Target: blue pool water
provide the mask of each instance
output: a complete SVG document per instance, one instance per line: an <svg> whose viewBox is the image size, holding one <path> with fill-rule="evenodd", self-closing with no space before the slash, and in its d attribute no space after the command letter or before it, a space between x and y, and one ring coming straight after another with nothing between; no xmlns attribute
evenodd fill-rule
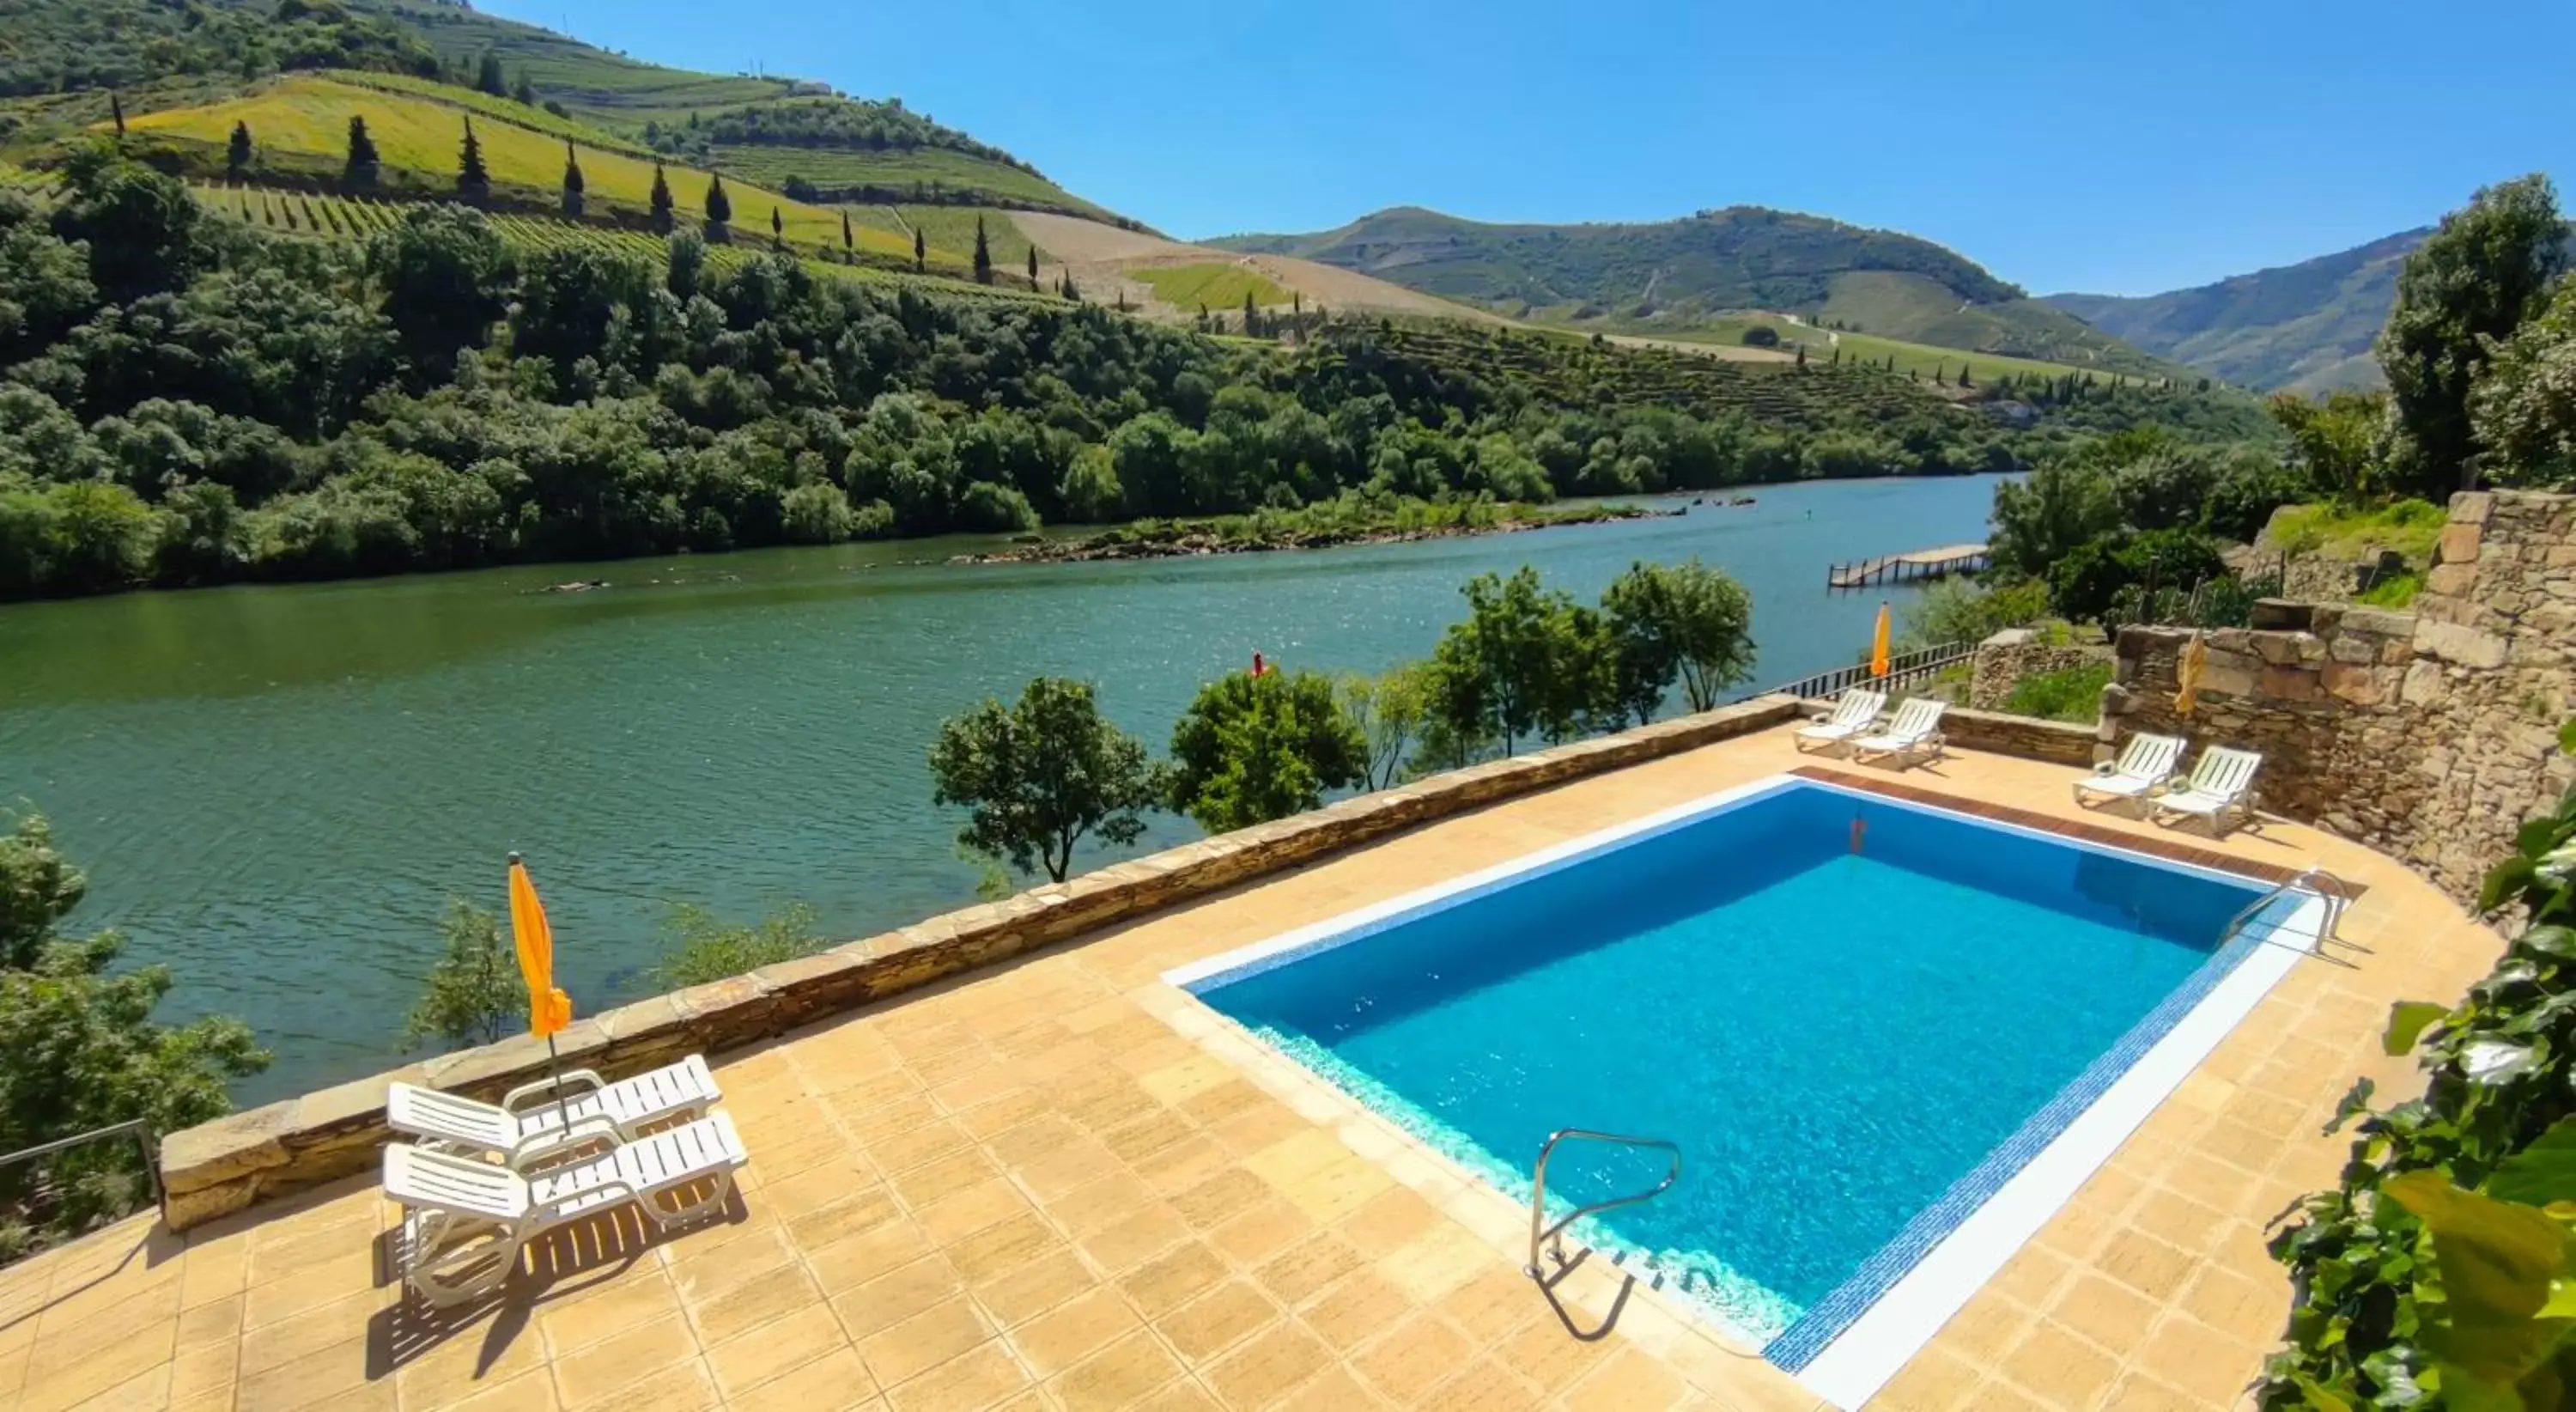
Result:
<svg viewBox="0 0 2576 1412"><path fill-rule="evenodd" d="M1250 964L1194 986L1205 1001L1517 1196L1528 1196L1528 1166L1549 1131L1570 1126L1672 1138L1685 1150L1684 1176L1662 1198L1603 1216L1605 1244L1656 1256L1733 1324L1766 1338L1792 1325L1972 1171L2160 1007L2230 964L2212 950L2229 917L2260 889L1800 781L1326 948ZM1551 1209L1649 1186L1663 1173L1660 1154L1573 1143L1551 1163Z"/></svg>

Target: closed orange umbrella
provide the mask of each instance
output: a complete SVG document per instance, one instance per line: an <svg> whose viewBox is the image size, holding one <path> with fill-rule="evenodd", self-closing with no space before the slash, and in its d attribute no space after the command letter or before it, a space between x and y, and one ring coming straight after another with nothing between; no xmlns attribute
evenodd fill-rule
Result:
<svg viewBox="0 0 2576 1412"><path fill-rule="evenodd" d="M2193 712L2197 703L2197 694L2206 666L2207 651L2205 641L2196 631L2182 653L2177 672L2178 688L2174 701L2177 712L2187 716Z"/></svg>
<svg viewBox="0 0 2576 1412"><path fill-rule="evenodd" d="M1890 672L1890 647L1891 613L1889 604L1883 601L1877 615L1870 664L1871 673L1874 678L1884 678Z"/></svg>
<svg viewBox="0 0 2576 1412"><path fill-rule="evenodd" d="M549 1039L572 1019L570 998L553 984L553 948L548 920L521 857L514 852L509 855L509 895L512 930L519 965L531 999L531 1034Z"/></svg>

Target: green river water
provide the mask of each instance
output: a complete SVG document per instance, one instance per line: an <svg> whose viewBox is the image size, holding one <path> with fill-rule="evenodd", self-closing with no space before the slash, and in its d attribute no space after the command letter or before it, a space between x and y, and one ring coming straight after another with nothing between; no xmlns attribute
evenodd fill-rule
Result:
<svg viewBox="0 0 2576 1412"><path fill-rule="evenodd" d="M1993 478L1766 486L1751 507L1696 506L1686 516L1352 549L1090 564L961 566L937 562L974 541L901 542L287 587L246 587L0 607L0 809L41 808L93 883L74 925L124 929L130 961L169 963L180 979L164 1015L230 1011L253 1024L278 1061L238 1095L255 1102L399 1063L399 1024L437 950L436 922L451 895L503 911L505 853L526 853L555 924L559 977L583 1015L642 994L669 901L699 902L735 919L805 901L834 936L864 935L973 901L977 872L954 855L955 813L933 806L925 752L941 718L1043 672L1096 680L1109 714L1158 748L1197 685L1261 652L1288 666L1373 671L1425 653L1459 612L1458 586L1474 573L1535 563L1549 582L1589 599L1632 560L1700 556L1739 577L1753 596L1761 684L1852 661L1880 595L1826 591L1827 563L1983 538ZM611 589L574 596L532 591L575 575L610 579ZM1188 837L1187 822L1162 818L1136 852Z"/></svg>

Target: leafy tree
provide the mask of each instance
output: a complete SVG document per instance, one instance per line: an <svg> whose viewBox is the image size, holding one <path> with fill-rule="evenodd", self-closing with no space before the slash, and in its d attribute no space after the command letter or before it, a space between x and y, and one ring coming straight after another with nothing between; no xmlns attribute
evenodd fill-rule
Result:
<svg viewBox="0 0 2576 1412"><path fill-rule="evenodd" d="M1995 489L1990 552L1996 568L2011 576L2046 577L2054 565L2081 545L2117 527L2119 510L2111 475L2097 467L2060 459L2041 465L2024 482L1999 484Z"/></svg>
<svg viewBox="0 0 2576 1412"><path fill-rule="evenodd" d="M566 140L566 162L562 180L561 206L566 218L577 220L583 216L586 202L586 181L579 165L573 144Z"/></svg>
<svg viewBox="0 0 2576 1412"><path fill-rule="evenodd" d="M1520 739L1536 734L1555 740L1571 733L1581 717L1611 703L1615 685L1613 656L1598 614L1577 605L1564 592L1543 590L1536 569L1525 566L1506 579L1488 572L1472 579L1460 590L1469 603L1469 619L1450 626L1432 656L1432 712L1455 740L1498 739L1506 755L1514 752Z"/></svg>
<svg viewBox="0 0 2576 1412"><path fill-rule="evenodd" d="M1259 317L1258 309L1251 289L1247 288L1244 295L1242 315L1244 332L1248 336L1257 336L1258 332L1257 324Z"/></svg>
<svg viewBox="0 0 2576 1412"><path fill-rule="evenodd" d="M1376 677L1353 674L1338 679L1336 691L1343 716L1358 730L1366 749L1359 786L1371 790L1392 786L1399 777L1409 750L1424 728L1429 705L1430 673L1425 663L1406 663Z"/></svg>
<svg viewBox="0 0 2576 1412"><path fill-rule="evenodd" d="M652 973L656 984L665 989L680 989L732 978L776 963L811 955L829 944L818 929L818 917L812 907L798 903L749 926L726 924L706 909L686 904L675 906L667 923L664 950Z"/></svg>
<svg viewBox="0 0 2576 1412"><path fill-rule="evenodd" d="M509 92L499 55L487 47L478 57L474 87L482 92L495 97L507 97Z"/></svg>
<svg viewBox="0 0 2576 1412"><path fill-rule="evenodd" d="M773 203L771 224L774 244L778 249L785 250L785 243L783 237L783 217L779 207Z"/></svg>
<svg viewBox="0 0 2576 1412"><path fill-rule="evenodd" d="M973 277L978 284L991 284L993 271L984 218L979 214L977 218L976 236L972 260ZM916 257L918 262L921 251L917 232L916 241Z"/></svg>
<svg viewBox="0 0 2576 1412"><path fill-rule="evenodd" d="M1754 657L1749 596L1732 578L1694 558L1669 567L1638 561L1604 590L1602 607L1615 651L1616 706L1641 725L1648 723L1678 678L1692 712L1714 709L1726 689L1749 678Z"/></svg>
<svg viewBox="0 0 2576 1412"><path fill-rule="evenodd" d="M402 1044L408 1049L427 1039L438 1039L452 1048L494 1043L523 1028L527 1009L527 992L517 966L515 952L504 944L495 915L453 898L440 928L445 950L425 982L424 992L406 1018Z"/></svg>
<svg viewBox="0 0 2576 1412"><path fill-rule="evenodd" d="M368 130L363 116L353 114L348 121L343 185L354 191L371 191L378 185L380 173L380 158Z"/></svg>
<svg viewBox="0 0 2576 1412"><path fill-rule="evenodd" d="M1739 341L1746 346L1765 348L1776 348L1781 340L1778 331L1770 326L1757 324L1745 329Z"/></svg>
<svg viewBox="0 0 2576 1412"><path fill-rule="evenodd" d="M2565 267L2567 231L2559 213L2554 186L2545 174L2535 174L2479 190L2467 207L2444 217L2439 228L2408 256L2398 278L2396 299L2376 350L2392 396L2386 455L2397 489L2437 498L2462 485L2477 447L2468 411L2472 387L2497 346L2543 306L2549 286Z"/></svg>
<svg viewBox="0 0 2576 1412"><path fill-rule="evenodd" d="M480 204L489 201L491 181L469 116L463 120L463 132L456 185L457 194L470 204Z"/></svg>
<svg viewBox="0 0 2576 1412"><path fill-rule="evenodd" d="M245 121L237 120L228 139L226 165L228 181L238 183L244 179L253 160L254 150L250 131Z"/></svg>
<svg viewBox="0 0 2576 1412"><path fill-rule="evenodd" d="M2379 439L2388 420L2389 400L2385 393L2343 391L2312 401L2293 393L2277 393L2267 404L2268 413L2289 435L2297 456L2304 465L2307 479L2327 494L2357 506L2383 500L2390 487L2381 467Z"/></svg>
<svg viewBox="0 0 2576 1412"><path fill-rule="evenodd" d="M2219 475L2215 460L2195 448L2160 448L2119 468L2113 475L2113 496L2125 524L2143 530L2199 525Z"/></svg>
<svg viewBox="0 0 2576 1412"><path fill-rule="evenodd" d="M511 96L516 103L532 108L537 107L538 95L531 81L523 70L512 85Z"/></svg>
<svg viewBox="0 0 2576 1412"><path fill-rule="evenodd" d="M917 273L926 271L926 243L923 230L916 225L913 232L913 249Z"/></svg>
<svg viewBox="0 0 2576 1412"><path fill-rule="evenodd" d="M2129 534L2109 534L2083 544L2055 564L2049 575L2051 605L2060 617L2117 627L2122 590L2152 586L2156 592L2186 592L2201 582L2222 577L2227 572L2214 544L2196 530L2171 529Z"/></svg>
<svg viewBox="0 0 2576 1412"><path fill-rule="evenodd" d="M58 928L86 893L86 877L57 851L43 817L29 815L0 837L0 1150L14 1150L139 1118L161 1134L210 1120L229 1110L226 1081L258 1073L270 1062L246 1026L230 1018L208 1016L179 1027L155 1024L150 1015L174 983L167 967L147 966L110 974L124 942L113 930L73 939ZM128 1211L144 1193L135 1144L113 1141L82 1145L47 1163L0 1169L0 1247L23 1249L48 1236L74 1234ZM51 1175L51 1201L42 1209L30 1206L43 1175Z"/></svg>
<svg viewBox="0 0 2576 1412"><path fill-rule="evenodd" d="M202 267L211 253L198 236L199 208L179 181L94 144L76 151L63 167L69 197L53 214L54 233L66 242L87 242L91 280L103 297L117 302L181 287Z"/></svg>
<svg viewBox="0 0 2576 1412"><path fill-rule="evenodd" d="M1038 251L1032 243L1027 252L1027 277L1033 290L1038 287L1039 273Z"/></svg>
<svg viewBox="0 0 2576 1412"><path fill-rule="evenodd" d="M1316 808L1323 792L1364 782L1369 762L1369 742L1341 709L1331 680L1315 672L1270 670L1260 675L1232 672L1202 687L1176 724L1172 738L1171 807L1191 817L1212 833L1229 831Z"/></svg>
<svg viewBox="0 0 2576 1412"><path fill-rule="evenodd" d="M720 174L711 174L703 205L705 214L704 231L705 237L711 244L725 244L729 237L729 225L732 213L731 201L723 186Z"/></svg>
<svg viewBox="0 0 2576 1412"><path fill-rule="evenodd" d="M2029 579L1988 586L1961 577L1936 581L1910 600L1899 614L1897 636L1902 650L1911 651L1962 643L1980 642L2001 630L2033 624L2049 611L2048 586L2043 580Z"/></svg>
<svg viewBox="0 0 2576 1412"><path fill-rule="evenodd" d="M675 205L662 163L656 161L654 171L654 177L649 198L651 228L656 234L669 236L675 228Z"/></svg>
<svg viewBox="0 0 2576 1412"><path fill-rule="evenodd" d="M1143 834L1142 812L1157 807L1166 790L1143 745L1101 717L1092 685L1060 678L1032 678L1014 707L992 699L943 723L930 755L936 803L966 806L970 815L957 840L966 848L1003 858L1025 874L1043 869L1056 882L1066 879L1075 844L1089 834L1116 846L1131 843Z"/></svg>
<svg viewBox="0 0 2576 1412"><path fill-rule="evenodd" d="M2490 474L2501 484L2561 489L2576 487L2576 277L2562 278L2548 306L2494 350L2492 361L2473 387L2470 405L2472 426Z"/></svg>
<svg viewBox="0 0 2576 1412"><path fill-rule="evenodd" d="M513 270L510 254L484 215L461 206L412 207L391 230L376 236L369 249L368 265L383 295L383 311L392 324L400 347L418 373L443 374L454 365L458 351L481 345L505 307Z"/></svg>

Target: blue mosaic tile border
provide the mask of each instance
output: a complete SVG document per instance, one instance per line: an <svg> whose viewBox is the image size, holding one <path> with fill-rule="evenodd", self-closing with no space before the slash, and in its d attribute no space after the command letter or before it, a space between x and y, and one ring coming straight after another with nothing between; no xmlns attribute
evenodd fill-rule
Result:
<svg viewBox="0 0 2576 1412"><path fill-rule="evenodd" d="M1867 1260L1853 1275L1762 1348L1764 1358L1792 1375L1802 1371L1925 1256L2064 1131L2157 1042L2162 1039L2261 943L2250 924L2019 1128Z"/></svg>

